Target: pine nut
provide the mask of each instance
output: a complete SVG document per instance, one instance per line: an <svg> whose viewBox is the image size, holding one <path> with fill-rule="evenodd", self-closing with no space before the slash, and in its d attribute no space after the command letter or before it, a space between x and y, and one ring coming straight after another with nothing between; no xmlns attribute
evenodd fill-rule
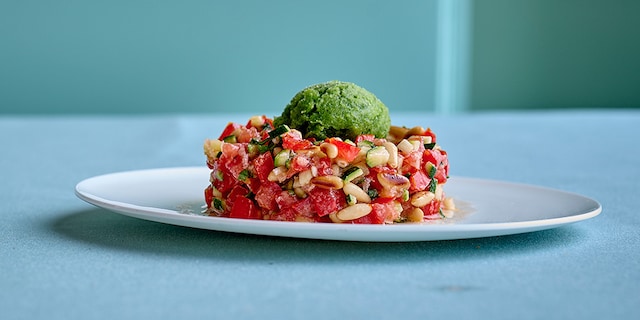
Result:
<svg viewBox="0 0 640 320"><path fill-rule="evenodd" d="M412 128L408 130L408 131L405 135L405 137L415 135L420 135L424 134L425 130L425 129L419 126L416 126Z"/></svg>
<svg viewBox="0 0 640 320"><path fill-rule="evenodd" d="M416 207L420 208L425 206L429 203L435 198L435 194L431 192L427 191L421 191L412 195L410 199L410 203L415 207Z"/></svg>
<svg viewBox="0 0 640 320"><path fill-rule="evenodd" d="M406 217L409 222L423 222L424 220L424 214L422 210L418 208L411 208L413 209L409 209L406 213Z"/></svg>
<svg viewBox="0 0 640 320"><path fill-rule="evenodd" d="M320 149L331 159L333 159L337 157L338 153L338 149L336 145L329 143L325 142L320 145Z"/></svg>
<svg viewBox="0 0 640 320"><path fill-rule="evenodd" d="M330 220L334 223L342 223L345 222L337 217L337 212L333 212L329 214L329 216Z"/></svg>
<svg viewBox="0 0 640 320"><path fill-rule="evenodd" d="M252 126L258 128L264 125L264 118L261 116L256 116L258 115L250 117L250 122Z"/></svg>
<svg viewBox="0 0 640 320"><path fill-rule="evenodd" d="M280 167L276 167L270 172L268 176L268 180L272 182L276 182L276 181L281 183L285 181L286 180L286 176L287 170L285 167L281 166Z"/></svg>
<svg viewBox="0 0 640 320"><path fill-rule="evenodd" d="M455 203L453 199L454 198L449 197L444 199L443 204L445 210L455 210L456 208Z"/></svg>
<svg viewBox="0 0 640 320"><path fill-rule="evenodd" d="M298 186L304 186L310 183L311 179L313 178L313 174L311 169L308 169L303 171L298 174Z"/></svg>
<svg viewBox="0 0 640 320"><path fill-rule="evenodd" d="M364 203L359 203L349 206L337 212L336 217L341 220L345 221L357 219L365 216L369 214L372 210L371 205Z"/></svg>
<svg viewBox="0 0 640 320"><path fill-rule="evenodd" d="M386 173L382 172L377 175L378 180L385 189L397 188L408 189L410 186L410 180L406 177L398 174Z"/></svg>
<svg viewBox="0 0 640 320"><path fill-rule="evenodd" d="M363 203L370 203L371 199L369 195L363 190L358 186L353 183L349 182L345 182L343 188L343 192L346 194L350 194L354 196L358 202Z"/></svg>
<svg viewBox="0 0 640 320"><path fill-rule="evenodd" d="M327 175L325 176L320 176L312 178L311 181L315 186L326 189L341 189L343 186L343 181L340 177L332 175Z"/></svg>
<svg viewBox="0 0 640 320"><path fill-rule="evenodd" d="M406 135L409 130L407 128L403 127L395 126L391 126L390 129L389 135L390 133L390 135L399 139L403 139Z"/></svg>
<svg viewBox="0 0 640 320"><path fill-rule="evenodd" d="M388 141L383 143L383 145L389 154L389 158L387 162L391 168L397 168L398 166L398 149L396 145Z"/></svg>

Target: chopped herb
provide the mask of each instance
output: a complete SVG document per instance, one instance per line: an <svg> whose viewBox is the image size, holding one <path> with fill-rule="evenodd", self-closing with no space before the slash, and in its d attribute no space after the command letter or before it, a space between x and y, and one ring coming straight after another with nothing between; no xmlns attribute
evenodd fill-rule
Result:
<svg viewBox="0 0 640 320"><path fill-rule="evenodd" d="M426 171L429 178L433 178L436 174L437 170L437 168L433 163L429 162L427 162L427 164L425 166Z"/></svg>
<svg viewBox="0 0 640 320"><path fill-rule="evenodd" d="M376 189L369 189L368 188L367 193L369 196L369 197L373 199L378 197L378 193Z"/></svg>
<svg viewBox="0 0 640 320"><path fill-rule="evenodd" d="M356 197L351 194L347 194L346 197L346 201L348 205L353 205L357 203Z"/></svg>
<svg viewBox="0 0 640 320"><path fill-rule="evenodd" d="M251 171L247 170L249 169L244 169L239 173L238 180L242 181L246 181L248 178L252 177Z"/></svg>
<svg viewBox="0 0 640 320"><path fill-rule="evenodd" d="M223 181L223 172L219 170L216 170L213 175L214 175L215 179L217 179L219 181Z"/></svg>
<svg viewBox="0 0 640 320"><path fill-rule="evenodd" d="M217 210L223 210L223 203L221 199L215 198L213 200L213 207Z"/></svg>
<svg viewBox="0 0 640 320"><path fill-rule="evenodd" d="M435 147L436 143L434 142L432 143L425 143L424 145L425 149L433 149Z"/></svg>
<svg viewBox="0 0 640 320"><path fill-rule="evenodd" d="M405 189L404 189L402 193L402 200L404 201L408 201L410 197L410 195L409 190Z"/></svg>
<svg viewBox="0 0 640 320"><path fill-rule="evenodd" d="M437 181L436 179L432 179L431 182L430 182L428 187L430 192L435 193L437 185Z"/></svg>

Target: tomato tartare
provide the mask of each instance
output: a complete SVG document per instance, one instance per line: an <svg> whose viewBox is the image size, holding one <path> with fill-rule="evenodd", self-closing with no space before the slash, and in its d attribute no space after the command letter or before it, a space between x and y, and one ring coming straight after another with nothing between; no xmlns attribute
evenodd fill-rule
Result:
<svg viewBox="0 0 640 320"><path fill-rule="evenodd" d="M317 142L314 138L304 139L302 133L285 125L274 127L273 119L263 116L252 116L246 124L230 123L226 126L218 139L207 139L204 144L207 165L211 169L210 183L205 190L206 215L235 218L286 221L367 224L385 224L442 219L450 217L455 209L453 199L445 197L443 186L448 180L449 165L447 154L436 142L436 136L430 129L397 127L392 125L388 138L383 139L366 134L358 135L354 142L334 136Z"/></svg>

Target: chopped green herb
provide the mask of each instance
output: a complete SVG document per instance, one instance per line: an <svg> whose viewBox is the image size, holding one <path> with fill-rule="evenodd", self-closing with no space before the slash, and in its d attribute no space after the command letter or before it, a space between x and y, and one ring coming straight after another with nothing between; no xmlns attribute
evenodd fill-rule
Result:
<svg viewBox="0 0 640 320"><path fill-rule="evenodd" d="M213 174L214 177L219 181L223 181L223 172L219 170L216 170Z"/></svg>
<svg viewBox="0 0 640 320"><path fill-rule="evenodd" d="M410 194L408 190L406 189L404 189L402 195L402 200L404 201L408 201L410 197Z"/></svg>
<svg viewBox="0 0 640 320"><path fill-rule="evenodd" d="M346 201L348 205L353 205L357 203L356 197L351 194L347 194L346 197Z"/></svg>
<svg viewBox="0 0 640 320"><path fill-rule="evenodd" d="M252 177L251 171L247 169L244 169L239 173L238 180L242 181L246 181L248 178Z"/></svg>
<svg viewBox="0 0 640 320"><path fill-rule="evenodd" d="M217 210L223 210L223 203L221 199L215 198L213 200L213 207Z"/></svg>
<svg viewBox="0 0 640 320"><path fill-rule="evenodd" d="M378 197L378 193L376 189L369 189L368 188L367 193L371 199L377 198Z"/></svg>
<svg viewBox="0 0 640 320"><path fill-rule="evenodd" d="M431 162L427 162L425 166L426 171L429 178L433 178L435 175L437 171L437 170L436 166L432 163Z"/></svg>
<svg viewBox="0 0 640 320"><path fill-rule="evenodd" d="M435 193L437 185L437 181L436 179L432 179L431 182L430 182L428 187L430 192Z"/></svg>
<svg viewBox="0 0 640 320"><path fill-rule="evenodd" d="M436 143L434 142L432 143L425 143L424 145L425 149L433 149L435 147Z"/></svg>

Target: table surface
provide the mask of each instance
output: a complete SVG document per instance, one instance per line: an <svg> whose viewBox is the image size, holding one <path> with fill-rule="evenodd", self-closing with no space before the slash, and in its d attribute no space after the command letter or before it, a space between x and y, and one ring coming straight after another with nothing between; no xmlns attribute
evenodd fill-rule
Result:
<svg viewBox="0 0 640 320"><path fill-rule="evenodd" d="M628 319L639 315L640 291L640 168L640 112L632 110L584 110L477 113L446 116L415 113L391 114L394 124L430 126L438 135L439 143L449 152L452 175L493 179L538 185L578 193L598 200L603 206L602 214L592 219L550 230L508 236L428 242L388 243L346 242L245 235L175 226L127 217L84 203L74 195L74 186L83 179L106 173L140 169L205 165L201 145L206 137L216 137L228 121L246 122L250 114L121 116L7 116L0 118L0 141L2 146L0 196L0 306L4 319L180 318L211 317L222 319L253 318L307 319L362 318L406 319L423 318L541 319L545 317L587 319Z"/></svg>

